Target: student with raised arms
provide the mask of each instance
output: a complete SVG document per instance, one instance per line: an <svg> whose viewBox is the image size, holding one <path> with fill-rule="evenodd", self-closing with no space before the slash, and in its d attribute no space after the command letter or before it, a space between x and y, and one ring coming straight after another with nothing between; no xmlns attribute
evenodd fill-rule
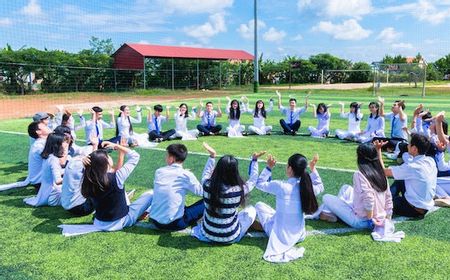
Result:
<svg viewBox="0 0 450 280"><path fill-rule="evenodd" d="M267 166L261 173L258 179L256 187L262 191L274 195L276 199L276 208L275 210L268 205L262 202L258 202L255 206L259 222L269 239L263 258L267 261L272 262L288 262L302 257L305 249L295 247L295 244L304 240L306 235L304 214L312 214L318 210L318 204L316 195L323 191L323 186L322 181L315 167L318 160L318 155L315 156L313 160L309 162L311 173L307 173L308 162L305 156L298 154L294 154L288 160L286 170L287 180L277 180L269 181L276 161L270 154L267 161Z"/></svg>
<svg viewBox="0 0 450 280"><path fill-rule="evenodd" d="M307 111L308 105L308 99L309 95L306 96L304 106L300 108L297 108L297 101L294 97L289 99L289 109L282 106L281 98L281 94L279 91L275 91L278 97L278 107L281 113L285 115L285 119L280 119L280 124L283 129L284 134L288 134L295 135L300 128L301 124L300 116Z"/></svg>
<svg viewBox="0 0 450 280"><path fill-rule="evenodd" d="M200 101L200 107L197 112L197 116L201 119L201 123L197 127L201 134L199 135L206 136L215 135L219 134L219 133L222 128L222 126L216 123L216 118L222 116L222 112L220 106L220 100L219 98L218 103L217 111L214 110L213 104L210 100L206 104L206 108L207 109L203 110L203 101Z"/></svg>

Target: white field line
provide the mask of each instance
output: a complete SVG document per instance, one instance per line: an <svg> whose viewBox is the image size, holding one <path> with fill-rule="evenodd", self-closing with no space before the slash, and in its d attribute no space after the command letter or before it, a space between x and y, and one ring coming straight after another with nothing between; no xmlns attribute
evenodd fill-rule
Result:
<svg viewBox="0 0 450 280"><path fill-rule="evenodd" d="M316 166L317 169L327 170L344 172L353 173L357 170L345 169L340 168L328 167ZM19 132L0 130L0 133L10 134L17 135L28 135L27 133ZM205 156L209 156L209 154L200 152L189 152L189 154ZM165 149L161 148L147 148L145 149L160 151L165 151ZM240 160L248 161L252 160L250 158L236 157L236 158ZM284 165L288 164L285 162L281 162L277 161L278 164ZM82 139L78 139L75 141L86 142L86 140ZM220 156L222 155L217 155Z"/></svg>

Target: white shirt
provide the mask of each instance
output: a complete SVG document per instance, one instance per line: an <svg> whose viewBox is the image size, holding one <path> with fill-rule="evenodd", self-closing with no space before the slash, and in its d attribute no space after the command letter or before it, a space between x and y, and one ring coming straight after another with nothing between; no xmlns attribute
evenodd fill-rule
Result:
<svg viewBox="0 0 450 280"><path fill-rule="evenodd" d="M409 203L418 208L429 210L434 206L434 201L433 199L435 194L437 181L437 170L435 161L430 157L423 155L418 155L420 156L413 157L399 166L393 166L389 167L392 171L394 179L399 180L405 180L405 198Z"/></svg>
<svg viewBox="0 0 450 280"><path fill-rule="evenodd" d="M269 236L269 240L264 255L264 259L269 260L283 258L282 256L289 256L289 251L294 247L296 243L303 240L306 236L304 213L303 213L301 204L299 182L297 178L290 178L286 181L278 180L267 182L272 173L266 167L261 173L258 179L256 187L260 190L276 196L276 212L273 218L273 223ZM319 174L315 171L310 174L315 193L319 193L324 188Z"/></svg>
<svg viewBox="0 0 450 280"><path fill-rule="evenodd" d="M64 174L62 186L61 203L63 208L67 210L71 209L82 204L86 201L86 198L82 196L81 191L81 186L84 168L81 157L77 157L70 160L65 169Z"/></svg>
<svg viewBox="0 0 450 280"><path fill-rule="evenodd" d="M357 114L358 120L356 120L356 114L354 113L349 112L347 113L342 113L340 114L341 118L347 118L348 120L348 132L354 133L358 133L361 131L360 126L361 121L363 117L363 115L364 114L360 113Z"/></svg>
<svg viewBox="0 0 450 280"><path fill-rule="evenodd" d="M156 129L156 125L157 123L159 132L162 132L162 124L167 121L167 118L165 116L161 116L157 117L153 114L151 120L151 122L147 122L148 126L148 130L149 132L158 130Z"/></svg>
<svg viewBox="0 0 450 280"><path fill-rule="evenodd" d="M218 112L213 110L214 111L210 112L204 111L200 112L201 124L204 126L208 126L208 122L210 126L215 126L216 124L216 118L218 114Z"/></svg>
<svg viewBox="0 0 450 280"><path fill-rule="evenodd" d="M391 122L391 132L389 136L390 137L397 138L401 138L407 140L408 138L407 132L403 129L408 127L407 126L407 120L406 115L404 120L402 121L400 118L400 114L394 114L392 111L391 113L385 114L385 118L390 120Z"/></svg>
<svg viewBox="0 0 450 280"><path fill-rule="evenodd" d="M137 118L134 118L130 116L129 119L131 121L128 121L128 117L125 117L123 114L122 116L117 118L117 126L119 134L117 135L122 137L129 138L130 136L130 122L133 123L141 123L142 121L142 116L141 111L138 111L137 114Z"/></svg>
<svg viewBox="0 0 450 280"><path fill-rule="evenodd" d="M286 108L282 106L280 106L280 112L285 115L285 120L287 124L294 123L298 120L300 119L300 115L307 111L307 108L303 106L303 107L298 108L298 107L293 110L293 112L290 108Z"/></svg>
<svg viewBox="0 0 450 280"><path fill-rule="evenodd" d="M185 201L185 197L188 192L190 192L197 196L203 196L203 190L202 186L193 173L183 168L181 164L174 163L174 164L157 169L155 173L153 189L154 191L153 201L150 210L150 217L161 224L168 224L180 218L184 215ZM207 164L211 164L209 160Z"/></svg>
<svg viewBox="0 0 450 280"><path fill-rule="evenodd" d="M42 157L41 158L41 154L44 149L46 141L46 139L41 138L37 138L31 146L29 151L28 160L28 180L30 184L37 184L41 182L41 178L43 161L44 161Z"/></svg>
<svg viewBox="0 0 450 280"><path fill-rule="evenodd" d="M187 132L188 130L187 125L187 121L190 120L195 120L195 114L191 113L186 119L185 114L180 115L180 114L178 111L174 116L176 128L174 129L178 132Z"/></svg>
<svg viewBox="0 0 450 280"><path fill-rule="evenodd" d="M258 112L257 116L255 118L254 109L250 109L248 104L243 107L246 107L247 109L246 111L251 114L252 114L254 122L253 123L254 126L258 128L261 128L265 126L265 119L259 111ZM266 114L272 111L273 109L273 102L270 102L269 108L266 109Z"/></svg>
<svg viewBox="0 0 450 280"><path fill-rule="evenodd" d="M384 128L385 130L385 122L384 117L378 116L378 118L373 117L369 117L368 120L367 126L365 130L365 132L371 136L372 137L385 137Z"/></svg>
<svg viewBox="0 0 450 280"><path fill-rule="evenodd" d="M326 112L322 114L317 114L318 125L317 129L320 130L324 129L329 130L330 118L331 116L329 111Z"/></svg>
<svg viewBox="0 0 450 280"><path fill-rule="evenodd" d="M43 205L54 206L61 205L60 197L61 193L61 185L57 185L56 181L61 180L64 173L64 169L60 163L60 159L52 154L43 162L42 168L42 172L41 185L37 195L35 197L25 198L24 202L32 206L45 206Z"/></svg>
<svg viewBox="0 0 450 280"><path fill-rule="evenodd" d="M115 124L112 120L108 125L103 119L96 122L92 120L86 121L85 122L84 117L80 117L80 120L85 123L85 127L86 141L87 144L90 144L90 139L91 135L95 135L100 139L98 140L103 140L103 129L106 128L115 128Z"/></svg>

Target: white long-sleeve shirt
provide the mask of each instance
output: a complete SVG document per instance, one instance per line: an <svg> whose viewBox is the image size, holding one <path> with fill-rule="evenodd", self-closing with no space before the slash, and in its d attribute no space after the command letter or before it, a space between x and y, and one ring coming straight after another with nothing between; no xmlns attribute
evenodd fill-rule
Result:
<svg viewBox="0 0 450 280"><path fill-rule="evenodd" d="M118 136L124 137L128 139L133 132L130 132L130 121L131 123L135 123L137 124L142 122L142 115L141 111L137 111L137 118L129 117L129 122L127 117L123 115L122 116L117 118L117 124L118 132L119 132Z"/></svg>
<svg viewBox="0 0 450 280"><path fill-rule="evenodd" d="M257 182L256 188L264 192L272 194L276 196L276 213L274 214L273 225L270 232L265 232L269 237L269 241L263 257L269 261L275 260L280 261L280 259L287 258L283 261L289 261L289 252L297 242L304 240L306 236L304 213L301 206L299 178L290 178L286 181L276 180L267 182L271 175L271 170L265 168L261 173ZM310 173L315 193L323 189L322 181L317 171Z"/></svg>
<svg viewBox="0 0 450 280"><path fill-rule="evenodd" d="M100 120L96 121L92 120L87 121L83 118L85 117L80 117L80 121L85 124L86 142L88 144L90 144L90 138L92 135L96 136L100 139L98 140L103 140L103 129L114 128L115 128L115 124L113 120L109 123L105 122L104 120Z"/></svg>
<svg viewBox="0 0 450 280"><path fill-rule="evenodd" d="M341 113L340 116L342 118L348 119L348 132L353 133L358 133L361 131L360 126L361 121L363 117L363 115L362 113L358 113L357 115L354 113L348 112L346 113ZM356 117L358 117L358 120L356 120Z"/></svg>

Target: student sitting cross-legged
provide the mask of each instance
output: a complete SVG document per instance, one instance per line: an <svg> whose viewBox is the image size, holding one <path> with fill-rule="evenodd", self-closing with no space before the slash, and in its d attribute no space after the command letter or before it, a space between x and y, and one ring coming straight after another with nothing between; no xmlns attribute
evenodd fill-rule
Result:
<svg viewBox="0 0 450 280"><path fill-rule="evenodd" d="M204 208L203 198L189 206L185 206L185 198L187 193L191 193L198 196L203 196L203 190L202 186L193 173L183 168L183 164L188 154L186 146L182 144L171 144L166 149L167 152L166 159L167 166L156 169L153 189L154 193L154 198L150 210L150 219L159 229L174 230L181 230L196 224L199 219L203 216ZM204 169L213 168L213 162L208 161Z"/></svg>
<svg viewBox="0 0 450 280"><path fill-rule="evenodd" d="M253 154L253 158L250 167L250 177L248 181L244 182L239 173L238 162L236 158L230 155L226 155L220 158L216 166L214 168L216 152L204 142L204 146L210 154L210 157L202 177L203 185L203 193L205 208L202 223L196 226L192 230L191 235L204 242L210 242L222 244L230 244L238 242L243 238L249 228L253 223L256 217L256 212L254 206L248 206L238 212L238 208L245 205L245 196L254 188L258 175L258 167L257 160L264 152L257 153Z"/></svg>
<svg viewBox="0 0 450 280"><path fill-rule="evenodd" d="M315 167L318 159L317 154L309 164L311 173L307 172L308 161L302 154L294 154L289 158L286 170L287 180L280 180L268 181L272 174L272 170L276 162L272 156L268 156L267 166L261 173L258 179L256 187L262 191L276 196L276 210L262 202L258 202L255 206L259 222L269 239L263 258L267 261L272 262L288 262L302 257L304 252L304 247L298 248L294 244L305 240L306 234L304 214L312 214L318 210L318 203L315 196L323 190L322 181Z"/></svg>
<svg viewBox="0 0 450 280"><path fill-rule="evenodd" d="M140 216L150 207L153 195L153 191L148 191L144 193L134 202L128 205L124 185L126 180L131 174L138 163L140 156L137 152L118 144L105 141L102 144L103 149L96 150L89 155L89 162L87 162L84 170L81 188L81 192L84 197L93 201L95 212L93 225L60 225L59 227L63 229L63 236L70 236L84 234L99 231L116 231L134 225ZM116 171L113 167L113 161L107 152L111 150L117 150L122 154L128 158L124 165Z"/></svg>
<svg viewBox="0 0 450 280"><path fill-rule="evenodd" d="M216 118L222 116L222 112L220 106L220 99L219 99L217 111L213 110L213 103L211 102L207 102L206 104L206 108L207 109L203 110L203 102L200 102L200 107L198 111L197 112L197 116L202 119L201 120L201 124L198 125L197 128L201 133L200 135L206 136L213 135L217 135L220 131L222 129L222 125L216 124Z"/></svg>
<svg viewBox="0 0 450 280"><path fill-rule="evenodd" d="M350 192L349 198L344 199L330 194L325 194L323 198L323 204L325 209L331 212L322 212L321 219L327 220L333 222L337 220L336 216L353 228L372 229L375 225L384 224L384 219L391 219L393 206L391 193L388 184L383 168L380 163L377 151L372 142L358 145L357 152L357 158L358 170L353 175L353 187L346 185L342 186L340 193Z"/></svg>
<svg viewBox="0 0 450 280"><path fill-rule="evenodd" d="M435 161L432 158L425 155L430 146L430 142L424 135L412 134L410 142L407 147L410 158L405 161L401 166L392 166L388 168L384 168L384 164L381 153L381 149L387 142L378 140L374 142L378 152L378 157L384 169L385 176L393 177L395 180L390 189L393 197L393 210L394 214L409 217L416 217L423 218L426 213L433 208L434 204L433 199L435 195L437 180L437 170Z"/></svg>
<svg viewBox="0 0 450 280"><path fill-rule="evenodd" d="M302 108L297 108L297 101L294 97L289 99L289 108L283 107L281 101L281 95L277 90L278 100L278 107L281 113L285 115L285 119L280 119L280 124L283 129L284 134L288 134L295 135L301 126L300 115L307 111L308 105L308 95L305 99L305 104Z"/></svg>
<svg viewBox="0 0 450 280"><path fill-rule="evenodd" d="M149 110L147 119L149 135L149 140L159 142L167 140L177 132L173 129L163 132L162 129L162 123L163 123L169 120L169 110L170 106L166 106L166 116L162 116L161 114L163 110L162 106L158 104L153 107L155 113L151 114L151 110L149 107L148 110Z"/></svg>

